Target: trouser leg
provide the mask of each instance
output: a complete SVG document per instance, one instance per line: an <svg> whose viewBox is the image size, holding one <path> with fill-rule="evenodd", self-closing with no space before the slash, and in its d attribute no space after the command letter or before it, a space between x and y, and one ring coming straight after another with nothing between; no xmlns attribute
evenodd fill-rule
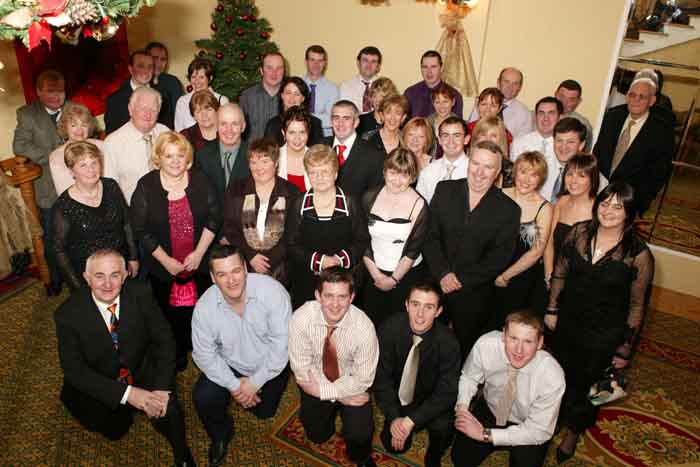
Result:
<svg viewBox="0 0 700 467"><path fill-rule="evenodd" d="M371 445L374 427L371 401L361 406L347 406L341 405L342 431L346 445L348 457L353 461L357 463L364 462L370 455L372 447Z"/></svg>
<svg viewBox="0 0 700 467"><path fill-rule="evenodd" d="M219 442L228 439L232 436L234 431L232 418L228 413L227 409L230 401L230 393L227 388L218 385L207 378L203 373L193 388L193 400L196 411L206 430L209 436L213 442Z"/></svg>

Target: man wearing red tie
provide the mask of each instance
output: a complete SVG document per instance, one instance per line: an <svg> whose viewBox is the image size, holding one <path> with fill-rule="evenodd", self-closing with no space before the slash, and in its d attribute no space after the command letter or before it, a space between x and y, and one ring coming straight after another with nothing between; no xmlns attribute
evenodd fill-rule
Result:
<svg viewBox="0 0 700 467"><path fill-rule="evenodd" d="M347 194L359 200L367 189L383 184L383 171L384 155L380 153L371 145L357 135L356 129L359 124L359 112L357 106L349 100L340 100L333 105L331 112L331 120L334 136L325 139L324 143L335 149L339 162L339 171L337 183Z"/></svg>
<svg viewBox="0 0 700 467"><path fill-rule="evenodd" d="M55 315L59 357L64 373L64 383L60 397L69 412L87 429L99 432L109 439L118 440L127 433L133 421L134 411L142 411L149 417L155 429L167 438L173 449L174 464L178 466L195 466L194 460L186 443L184 418L174 390L175 345L173 336L149 289L135 281L123 287L127 274L124 258L115 250L99 250L88 258L84 275L89 287L79 290L60 306Z"/></svg>
<svg viewBox="0 0 700 467"><path fill-rule="evenodd" d="M316 300L307 302L293 313L289 329L289 360L301 393L300 418L307 436L313 443L324 443L335 433L335 412L340 411L343 426L342 435L346 443L348 457L359 467L377 467L370 455L374 424L370 397L368 391L373 382L379 355L378 343L373 323L363 312L352 304L354 297L353 277L350 271L337 267L322 271L315 294Z"/></svg>

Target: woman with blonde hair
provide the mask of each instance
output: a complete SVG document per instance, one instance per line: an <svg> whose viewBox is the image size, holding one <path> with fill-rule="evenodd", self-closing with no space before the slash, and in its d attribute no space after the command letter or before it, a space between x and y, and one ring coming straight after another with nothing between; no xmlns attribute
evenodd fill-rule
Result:
<svg viewBox="0 0 700 467"><path fill-rule="evenodd" d="M329 146L318 144L309 148L304 157L304 165L312 187L290 203L285 230L288 237L288 251L292 281L292 297L294 309L309 300L313 300L317 277L322 270L337 266L355 270L369 242L367 225L358 202L336 185L339 167L338 156Z"/></svg>
<svg viewBox="0 0 700 467"><path fill-rule="evenodd" d="M514 186L513 173L513 163L509 158L509 144L507 136L507 130L502 120L496 116L482 119L474 126L469 139L470 144L476 145L480 142L488 140L497 144L503 150L503 156L500 183L501 188L508 188Z"/></svg>
<svg viewBox="0 0 700 467"><path fill-rule="evenodd" d="M193 160L192 146L182 134L168 131L159 135L155 142L151 161L155 169L140 178L131 201L132 221L134 232L144 251L143 261L148 271L148 277L158 304L172 327L176 342L176 365L179 371L184 370L187 364L187 354L191 347L191 320L193 308L197 299L211 283L207 263L203 259L218 231L221 223L221 212L215 189L205 174L191 169Z"/></svg>
<svg viewBox="0 0 700 467"><path fill-rule="evenodd" d="M427 120L422 117L414 117L407 122L402 131L401 136L401 146L411 151L415 157L419 174L426 167L432 162L434 150L434 140L432 130Z"/></svg>
<svg viewBox="0 0 700 467"><path fill-rule="evenodd" d="M96 251L107 248L119 251L126 259L130 276L135 277L139 269L138 256L132 232L128 207L121 190L114 180L101 177L103 160L103 154L97 146L88 141L75 141L66 145L64 153L64 163L70 171L74 181L70 187L64 191L53 205L52 228L58 268L63 279L73 292L85 284L83 274L87 258Z"/></svg>
<svg viewBox="0 0 700 467"><path fill-rule="evenodd" d="M72 171L66 165L64 159L65 148L72 142L87 140L102 151L103 149L103 144L101 140L91 138L97 127L97 121L90 112L84 105L76 103L68 103L64 108L57 123L57 132L66 142L54 150L49 156L49 167L57 194L60 195L74 183Z"/></svg>
<svg viewBox="0 0 700 467"><path fill-rule="evenodd" d="M542 258L549 236L553 207L540 195L539 190L547 177L547 162L540 152L533 151L521 154L514 163L515 183L513 187L503 189L503 192L517 203L521 211L519 235L512 263L494 280L499 307L494 314L493 329L502 329L507 315L514 311L524 309L540 309L545 295Z"/></svg>

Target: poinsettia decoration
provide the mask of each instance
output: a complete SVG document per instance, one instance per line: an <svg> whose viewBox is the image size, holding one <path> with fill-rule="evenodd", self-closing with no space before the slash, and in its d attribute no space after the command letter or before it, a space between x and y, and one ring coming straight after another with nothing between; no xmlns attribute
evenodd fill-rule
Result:
<svg viewBox="0 0 700 467"><path fill-rule="evenodd" d="M45 40L50 47L52 35L55 35L64 42L75 45L81 36L94 38L99 41L109 39L115 34L124 18L136 16L143 6L153 6L157 0L0 0L0 39L10 40L18 38L31 50Z"/></svg>

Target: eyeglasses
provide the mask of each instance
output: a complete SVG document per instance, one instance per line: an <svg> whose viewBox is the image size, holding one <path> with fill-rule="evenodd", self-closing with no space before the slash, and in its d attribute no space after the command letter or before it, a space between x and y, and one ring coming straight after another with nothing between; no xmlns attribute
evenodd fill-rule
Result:
<svg viewBox="0 0 700 467"><path fill-rule="evenodd" d="M335 172L329 169L318 169L314 170L309 170L307 173L310 179L311 178L324 178L329 177L335 173Z"/></svg>

